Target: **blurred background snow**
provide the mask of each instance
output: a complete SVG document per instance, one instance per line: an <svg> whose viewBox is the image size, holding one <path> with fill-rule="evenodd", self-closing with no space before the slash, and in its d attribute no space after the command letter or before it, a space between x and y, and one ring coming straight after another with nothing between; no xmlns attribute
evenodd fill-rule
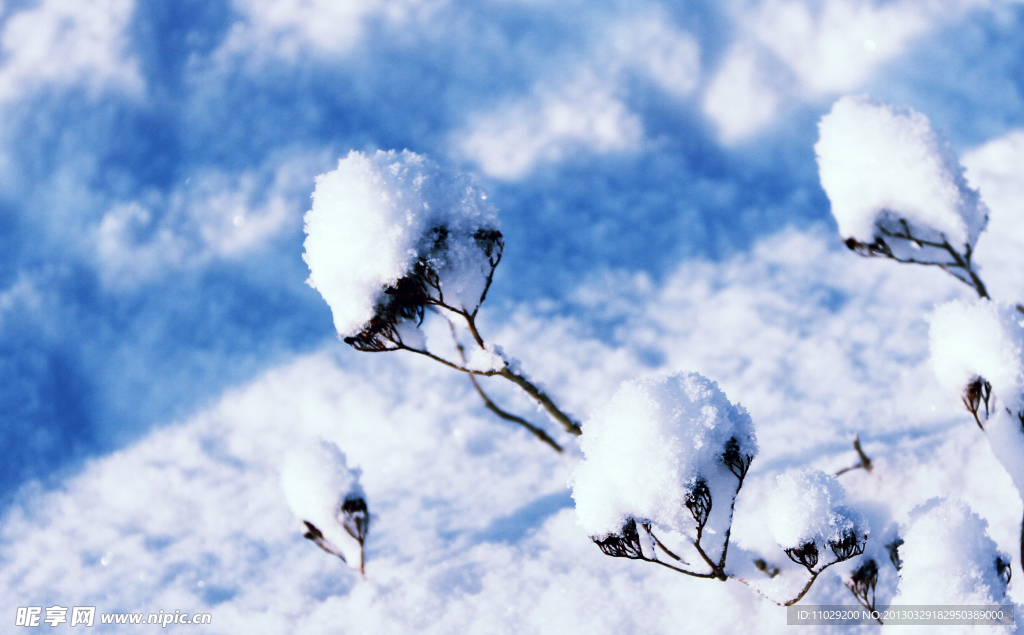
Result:
<svg viewBox="0 0 1024 635"><path fill-rule="evenodd" d="M202 610L214 613L212 632L768 632L785 630L785 614L740 585L690 580L650 565L604 557L576 525L565 483L573 463L487 413L465 378L399 354L359 355L335 339L328 307L305 282L301 226L315 178L351 150L408 149L477 174L500 212L507 248L482 316L484 329L582 420L624 380L677 369L702 372L751 412L762 449L738 502L736 544L782 564L785 557L763 533L757 505L780 472L795 466L834 470L853 464L852 435L859 433L877 469L842 475L851 502L885 506L898 521L933 495L960 495L986 520L999 547L1016 556L1022 502L956 396L942 393L927 363L927 316L934 304L972 292L941 272L858 259L840 246L814 161L817 121L841 94L862 93L919 110L952 142L993 213L976 251L984 279L996 299L1024 301L1020 255L1024 242L1024 4L991 0L782 0L668 3L417 0L183 0L179 2L11 0L0 6L0 267L0 620L23 605L95 605L101 611ZM372 515L366 582L303 539L278 487L279 466L290 444L317 433L337 443L362 473ZM808 600L853 602L836 575L825 574ZM511 391L493 385L495 397L544 424L544 416Z"/></svg>

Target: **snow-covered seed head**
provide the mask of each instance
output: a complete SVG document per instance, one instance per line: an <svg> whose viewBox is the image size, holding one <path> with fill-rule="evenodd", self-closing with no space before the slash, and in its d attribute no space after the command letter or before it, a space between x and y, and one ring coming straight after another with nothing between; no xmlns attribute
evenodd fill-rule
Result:
<svg viewBox="0 0 1024 635"><path fill-rule="evenodd" d="M685 504L690 511L698 527L702 529L705 525L712 508L713 503L710 490L708 486L707 481L703 478L698 478L696 482L686 495Z"/></svg>
<svg viewBox="0 0 1024 635"><path fill-rule="evenodd" d="M1009 559L1001 556L996 556L994 564L997 574L1004 584L1008 585L1012 576L1011 563Z"/></svg>
<svg viewBox="0 0 1024 635"><path fill-rule="evenodd" d="M953 301L937 307L930 319L930 341L931 365L940 384L952 394L960 394L963 404L981 424L998 410L994 405L995 398L1014 412L1020 411L1024 405L1021 395L1024 390L1024 365L1021 360L1024 347L1024 316L1013 306L1000 304L989 300L976 300L971 302Z"/></svg>
<svg viewBox="0 0 1024 635"><path fill-rule="evenodd" d="M650 525L642 522L639 527L635 519L629 518L618 534L610 534L603 536L592 536L591 540L597 545L604 554L613 557L623 557L633 559L653 559L653 544L645 546L644 542L653 542L653 538L650 532Z"/></svg>
<svg viewBox="0 0 1024 635"><path fill-rule="evenodd" d="M904 540L897 536L893 541L885 545L891 562L898 572L902 567L903 563L899 553L899 548L904 544Z"/></svg>
<svg viewBox="0 0 1024 635"><path fill-rule="evenodd" d="M846 246L862 255L894 257L901 260L941 264L956 262L945 245L962 254L969 254L987 223L988 213L977 192L968 186L958 159L948 143L932 129L927 117L908 108L897 108L862 95L841 97L819 124L820 138L815 146L822 185L831 202L831 208Z"/></svg>
<svg viewBox="0 0 1024 635"><path fill-rule="evenodd" d="M1009 580L1009 557L1002 553L987 532L987 522L974 513L965 503L954 499L933 499L911 514L911 521L904 534L905 542L899 549L903 563L897 594L892 600L892 604L916 604L921 603L975 605L1000 604L1005 597Z"/></svg>
<svg viewBox="0 0 1024 635"><path fill-rule="evenodd" d="M746 453L741 450L739 442L736 437L731 437L726 443L721 459L723 463L737 478L742 483L753 459L753 454Z"/></svg>
<svg viewBox="0 0 1024 635"><path fill-rule="evenodd" d="M866 519L859 513L842 504L846 494L835 476L818 471L808 471L778 475L776 486L769 498L768 525L778 543L793 561L809 569L823 568L863 553L869 531Z"/></svg>
<svg viewBox="0 0 1024 635"><path fill-rule="evenodd" d="M731 524L731 503L757 449L752 421L743 407L732 404L714 382L696 373L678 373L657 378L624 382L608 404L597 410L583 428L581 444L585 457L575 471L572 482L578 520L591 537L617 533L630 518L646 520L669 531L688 532L705 523L721 537Z"/></svg>
<svg viewBox="0 0 1024 635"><path fill-rule="evenodd" d="M791 560L809 569L813 569L818 563L819 551L817 546L814 541L809 541L797 547L785 549L784 551Z"/></svg>
<svg viewBox="0 0 1024 635"><path fill-rule="evenodd" d="M501 258L504 244L494 209L468 176L446 171L424 157L411 152L379 152L370 156L354 151L340 161L336 170L317 177L312 208L305 216L306 239L304 256L311 273L308 283L319 291L331 308L339 336L359 350L378 351L395 349L413 334L428 306L444 306L473 313L485 298L495 268Z"/></svg>
<svg viewBox="0 0 1024 635"><path fill-rule="evenodd" d="M354 538L363 546L369 526L368 504L362 496L350 494L341 505L338 512L338 519L348 534Z"/></svg>
<svg viewBox="0 0 1024 635"><path fill-rule="evenodd" d="M990 415L990 404L992 387L990 382L981 377L976 377L966 386L963 393L962 400L966 408L973 416L980 427L983 427L982 419L987 420ZM984 404L984 411L982 415L981 408Z"/></svg>
<svg viewBox="0 0 1024 635"><path fill-rule="evenodd" d="M835 556L837 562L846 560L857 555L863 554L866 544L867 535L859 533L854 527L844 532L843 536L838 540L829 541L828 545Z"/></svg>
<svg viewBox="0 0 1024 635"><path fill-rule="evenodd" d="M879 571L877 563L873 558L869 558L851 574L849 586L856 596L867 596L868 592L873 593L877 583Z"/></svg>
<svg viewBox="0 0 1024 635"><path fill-rule="evenodd" d="M359 483L360 470L347 468L345 456L334 444L321 440L302 443L286 455L281 472L281 485L289 505L296 516L304 525L306 530L304 537L312 541L325 551L340 558L354 569L364 571L364 546L370 520L365 495Z"/></svg>

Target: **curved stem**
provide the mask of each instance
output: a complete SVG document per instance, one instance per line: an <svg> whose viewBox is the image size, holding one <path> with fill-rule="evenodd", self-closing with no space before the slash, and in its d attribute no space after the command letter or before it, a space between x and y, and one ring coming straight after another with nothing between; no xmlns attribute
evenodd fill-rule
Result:
<svg viewBox="0 0 1024 635"><path fill-rule="evenodd" d="M469 378L483 401L486 407L502 419L516 423L524 427L542 441L549 445L557 452L563 452L563 448L549 436L547 435L545 431L535 426L524 419L501 409L483 391L475 377L470 373Z"/></svg>
<svg viewBox="0 0 1024 635"><path fill-rule="evenodd" d="M767 595L759 589L753 586L747 581L743 579L736 576L730 576L730 578L736 580L762 596L769 601L778 606L784 606L783 603L777 601L773 599Z"/></svg>
<svg viewBox="0 0 1024 635"><path fill-rule="evenodd" d="M670 550L652 533L651 534L652 538L655 540L656 546L660 547L666 554L675 560L684 564L689 564L684 561L678 556Z"/></svg>
<svg viewBox="0 0 1024 635"><path fill-rule="evenodd" d="M563 426L568 433L578 436L582 434L580 426L556 406L547 395L531 382L521 375L511 370L507 365L499 371L478 372L458 367L448 363L448 365L463 371L486 376L500 375L516 384L539 403L551 416ZM484 341L475 323L476 312L470 313L463 309L458 309L442 303L437 304L441 307L461 316L465 319L467 327L474 340L480 348L486 350ZM423 351L417 351L435 358L440 359Z"/></svg>
<svg viewBox="0 0 1024 635"><path fill-rule="evenodd" d="M469 378L477 392L484 402L486 407L503 419L520 424L544 442L560 453L564 450L543 430L533 425L524 419L503 410L494 403L483 390L473 374L469 374ZM452 336L464 365L467 361L464 347L458 340L454 324L448 320Z"/></svg>
<svg viewBox="0 0 1024 635"><path fill-rule="evenodd" d="M966 284L972 286L981 298L986 299L990 297L984 284L981 279L973 269L971 263L972 250L970 245L966 245L965 253L962 257L943 235L943 243L920 239L913 236L905 219L898 219L905 233L891 231L881 226L876 226L883 235L893 238L910 241L922 247L926 246L945 250L953 258L953 263L944 263L924 262L909 258L902 259L895 256L892 251L884 241L879 239L870 244L861 243L853 239L847 243L848 247L864 255L874 256L881 255L902 263L919 264L937 266ZM952 271L953 268L962 269L965 273L966 277Z"/></svg>
<svg viewBox="0 0 1024 635"><path fill-rule="evenodd" d="M679 568L672 565L656 559L654 560L649 560L645 558L646 562L652 562L666 567L678 572L694 577L708 579L718 577L713 573L698 573Z"/></svg>
<svg viewBox="0 0 1024 635"><path fill-rule="evenodd" d="M494 373L503 377L516 384L532 397L571 434L578 436L582 434L580 426L559 409L545 393L524 377L506 366L500 370Z"/></svg>
<svg viewBox="0 0 1024 635"><path fill-rule="evenodd" d="M709 577L714 577L720 580L725 581L727 577L722 569L714 563L699 544L699 536L698 540L694 542L694 545L699 554L709 566L712 570L712 575Z"/></svg>
<svg viewBox="0 0 1024 635"><path fill-rule="evenodd" d="M816 579L824 569L824 568L816 572L812 572L812 575L803 588L795 598L784 603L783 605L788 607L796 603L803 598L810 589Z"/></svg>
<svg viewBox="0 0 1024 635"><path fill-rule="evenodd" d="M471 375L492 376L502 374L501 370L490 370L484 371L467 368L456 364L423 349L412 348L403 344L399 343L395 349L387 349L390 350L404 350L423 355L440 363L454 369Z"/></svg>

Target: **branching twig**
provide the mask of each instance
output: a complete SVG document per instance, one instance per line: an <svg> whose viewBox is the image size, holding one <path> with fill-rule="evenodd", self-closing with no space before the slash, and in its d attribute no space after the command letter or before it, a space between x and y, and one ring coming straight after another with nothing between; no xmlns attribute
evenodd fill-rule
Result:
<svg viewBox="0 0 1024 635"><path fill-rule="evenodd" d="M384 296L377 306L373 317L358 334L344 338L345 342L358 350L368 352L385 352L404 350L425 356L453 369L470 374L473 382L488 408L504 419L524 425L540 438L553 447L558 447L543 431L522 419L499 409L482 391L472 375L489 376L499 375L516 384L536 401L571 434L578 436L583 432L578 424L554 404L550 397L520 373L512 370L507 362L499 369L478 370L468 367L463 348L463 365L456 364L427 350L405 344L399 331L399 323L414 322L418 328L424 319L425 309L443 310L463 318L467 329L479 348L486 351L486 345L476 325L476 316L489 291L496 268L503 255L504 243L501 233L496 230L480 229L473 237L483 252L490 266L479 300L471 310L449 304L445 300L440 277L429 258L425 257L416 262L408 274L384 290ZM435 249L443 245L447 235L447 227L435 228Z"/></svg>
<svg viewBox="0 0 1024 635"><path fill-rule="evenodd" d="M474 375L470 373L468 377L487 408L501 418L518 424L522 426L559 453L563 452L563 448L543 430L520 417L507 412L496 405L482 389ZM449 320L449 325L463 364L467 363L464 346L458 341L454 324Z"/></svg>
<svg viewBox="0 0 1024 635"><path fill-rule="evenodd" d="M859 456L860 460L857 464L840 470L836 472L836 476L840 475L852 470L861 468L871 473L872 468L872 463L869 457L864 452L861 446L858 432L853 443L853 446Z"/></svg>
<svg viewBox="0 0 1024 635"><path fill-rule="evenodd" d="M965 252L962 256L943 235L943 242L939 243L914 237L905 219L898 220L904 232L892 231L879 224L875 226L882 235L876 237L873 243L863 243L852 237L844 241L848 248L863 256L875 257L879 256L889 258L904 263L938 266L966 284L972 286L981 298L989 298L987 290L981 279L973 269L971 262L972 249L970 245L965 245ZM954 262L944 263L922 261L911 258L900 258L895 255L882 236L904 240L922 247L931 247L946 251Z"/></svg>
<svg viewBox="0 0 1024 635"><path fill-rule="evenodd" d="M582 434L582 430L580 426L556 406L552 400L541 390L523 376L513 371L506 365L497 374L513 382L521 388L532 397L560 423L568 433L578 436Z"/></svg>
<svg viewBox="0 0 1024 635"><path fill-rule="evenodd" d="M559 453L563 452L562 447L555 441L543 430L535 426L524 419L501 409L486 395L480 386L476 378L472 374L468 377L484 402L485 406L501 418L518 424L524 427L542 441L550 446Z"/></svg>

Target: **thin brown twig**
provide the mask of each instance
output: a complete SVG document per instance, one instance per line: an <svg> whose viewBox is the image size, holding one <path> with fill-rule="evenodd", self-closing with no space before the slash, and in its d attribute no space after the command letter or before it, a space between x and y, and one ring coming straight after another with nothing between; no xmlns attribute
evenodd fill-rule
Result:
<svg viewBox="0 0 1024 635"><path fill-rule="evenodd" d="M483 390L476 378L472 373L468 377L487 408L501 418L518 424L522 426L559 453L563 452L563 448L543 430L520 417L505 411L495 404ZM464 346L458 341L454 324L449 320L452 336L464 365L467 361Z"/></svg>
<svg viewBox="0 0 1024 635"><path fill-rule="evenodd" d="M858 463L852 466L841 469L836 472L836 476L840 475L852 470L862 468L869 472L871 472L873 466L871 460L864 452L860 444L859 433L855 436L853 446L859 456L860 460Z"/></svg>
<svg viewBox="0 0 1024 635"><path fill-rule="evenodd" d="M677 555L666 547L653 533L650 534L655 541L656 545L662 549L665 553L675 560L684 564L689 564Z"/></svg>
<svg viewBox="0 0 1024 635"><path fill-rule="evenodd" d="M980 297L986 299L990 297L984 284L972 267L971 261L972 249L970 245L965 245L965 254L961 256L945 237L942 243L920 239L913 236L905 219L898 219L905 233L894 232L879 225L877 227L880 233L891 238L896 238L909 241L916 244L920 247L926 246L944 250L952 257L954 263L944 263L920 261L912 258L897 258L884 240L880 238L871 243L863 243L851 237L844 242L852 250L862 255L869 256L883 256L904 263L937 266L963 282L973 287ZM964 271L966 276L958 274L954 269L960 269Z"/></svg>
<svg viewBox="0 0 1024 635"><path fill-rule="evenodd" d="M484 402L485 406L501 418L519 424L525 428L539 439L549 445L557 452L562 453L564 449L543 430L522 418L503 410L492 401L481 388L475 376L470 373L469 378L473 385Z"/></svg>

